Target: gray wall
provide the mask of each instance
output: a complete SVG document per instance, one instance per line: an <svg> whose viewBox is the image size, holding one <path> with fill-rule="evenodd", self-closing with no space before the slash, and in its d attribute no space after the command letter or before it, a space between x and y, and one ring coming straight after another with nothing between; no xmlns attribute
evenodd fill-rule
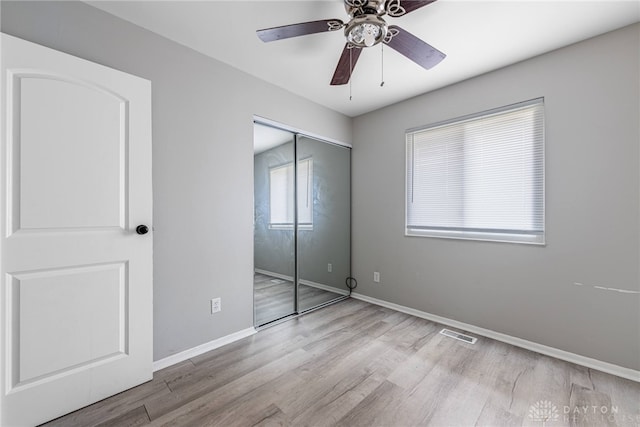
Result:
<svg viewBox="0 0 640 427"><path fill-rule="evenodd" d="M149 79L152 83L153 107L154 263L154 359L158 359L252 326L253 248L253 176L253 113L306 131L347 142L351 142L351 122L349 118L245 74L226 65L80 2L2 2L1 6L1 30L6 33ZM210 315L209 299L222 296L223 311L215 316Z"/></svg>
<svg viewBox="0 0 640 427"><path fill-rule="evenodd" d="M353 174L353 271L360 284L357 291L366 295L637 370L640 366L640 296L597 289L593 285L639 291L640 196L639 171L640 112L639 103L640 28L638 24L355 118L354 123ZM546 247L537 246L411 237L404 237L404 210L405 166L404 133L406 129L542 96L546 99ZM381 271L382 284L373 284L372 272Z"/></svg>

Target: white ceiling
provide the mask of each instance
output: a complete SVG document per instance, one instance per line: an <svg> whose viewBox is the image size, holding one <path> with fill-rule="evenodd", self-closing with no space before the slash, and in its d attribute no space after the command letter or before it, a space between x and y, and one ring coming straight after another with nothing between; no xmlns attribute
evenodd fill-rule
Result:
<svg viewBox="0 0 640 427"><path fill-rule="evenodd" d="M285 143L293 141L293 133L272 127L254 123L254 154L259 154L272 148L274 148Z"/></svg>
<svg viewBox="0 0 640 427"><path fill-rule="evenodd" d="M329 83L345 43L342 31L311 35L268 43L260 41L254 31L259 29L315 20L334 18L348 21L342 0L312 1L305 0L291 1L210 1L90 1L92 5L313 101L350 116L356 116L441 87L640 21L640 0L616 0L584 1L575 0L537 1L511 0L494 1L476 0L441 0L399 18L384 17L388 22L402 27L448 55L446 59L428 72L387 46L384 51L384 86L380 87L381 75L381 46L366 49L362 54L352 76L352 100L349 100L349 85L331 87Z"/></svg>

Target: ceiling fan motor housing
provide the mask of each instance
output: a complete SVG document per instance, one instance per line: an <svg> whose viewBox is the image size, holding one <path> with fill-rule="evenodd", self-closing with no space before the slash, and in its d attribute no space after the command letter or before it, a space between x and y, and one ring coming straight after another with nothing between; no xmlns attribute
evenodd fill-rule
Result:
<svg viewBox="0 0 640 427"><path fill-rule="evenodd" d="M352 18L362 15L367 14L382 15L385 11L385 0L345 0L345 8L348 14Z"/></svg>

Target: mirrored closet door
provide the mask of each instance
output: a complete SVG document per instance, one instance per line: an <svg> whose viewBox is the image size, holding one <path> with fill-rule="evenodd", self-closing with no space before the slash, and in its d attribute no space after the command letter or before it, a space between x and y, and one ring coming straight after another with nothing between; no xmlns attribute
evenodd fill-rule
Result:
<svg viewBox="0 0 640 427"><path fill-rule="evenodd" d="M254 127L254 320L257 327L342 299L349 293L345 283L350 274L350 149L274 127L256 123Z"/></svg>
<svg viewBox="0 0 640 427"><path fill-rule="evenodd" d="M297 257L299 311L305 311L333 300L349 293L345 283L350 274L350 149L299 135L297 139L296 150L299 168L297 187L298 202Z"/></svg>
<svg viewBox="0 0 640 427"><path fill-rule="evenodd" d="M295 134L271 127L255 124L254 129L254 324L261 325L296 313L295 266L296 261L294 215L295 191L294 170L295 150L294 152Z"/></svg>

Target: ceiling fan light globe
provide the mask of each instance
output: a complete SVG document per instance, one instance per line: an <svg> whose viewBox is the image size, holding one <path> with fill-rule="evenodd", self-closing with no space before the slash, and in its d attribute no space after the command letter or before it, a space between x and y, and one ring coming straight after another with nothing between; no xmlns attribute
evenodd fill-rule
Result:
<svg viewBox="0 0 640 427"><path fill-rule="evenodd" d="M349 42L355 45L359 45L363 43L364 39L363 29L362 26L358 25L359 26L356 26L349 32L347 37Z"/></svg>
<svg viewBox="0 0 640 427"><path fill-rule="evenodd" d="M375 45L382 41L386 35L387 31L386 23L378 17L363 17L358 19L358 21L354 20L348 26L345 31L348 42L357 47L370 47Z"/></svg>
<svg viewBox="0 0 640 427"><path fill-rule="evenodd" d="M369 47L373 46L376 42L376 35L372 32L369 31L365 32L364 40L364 44L368 47Z"/></svg>

